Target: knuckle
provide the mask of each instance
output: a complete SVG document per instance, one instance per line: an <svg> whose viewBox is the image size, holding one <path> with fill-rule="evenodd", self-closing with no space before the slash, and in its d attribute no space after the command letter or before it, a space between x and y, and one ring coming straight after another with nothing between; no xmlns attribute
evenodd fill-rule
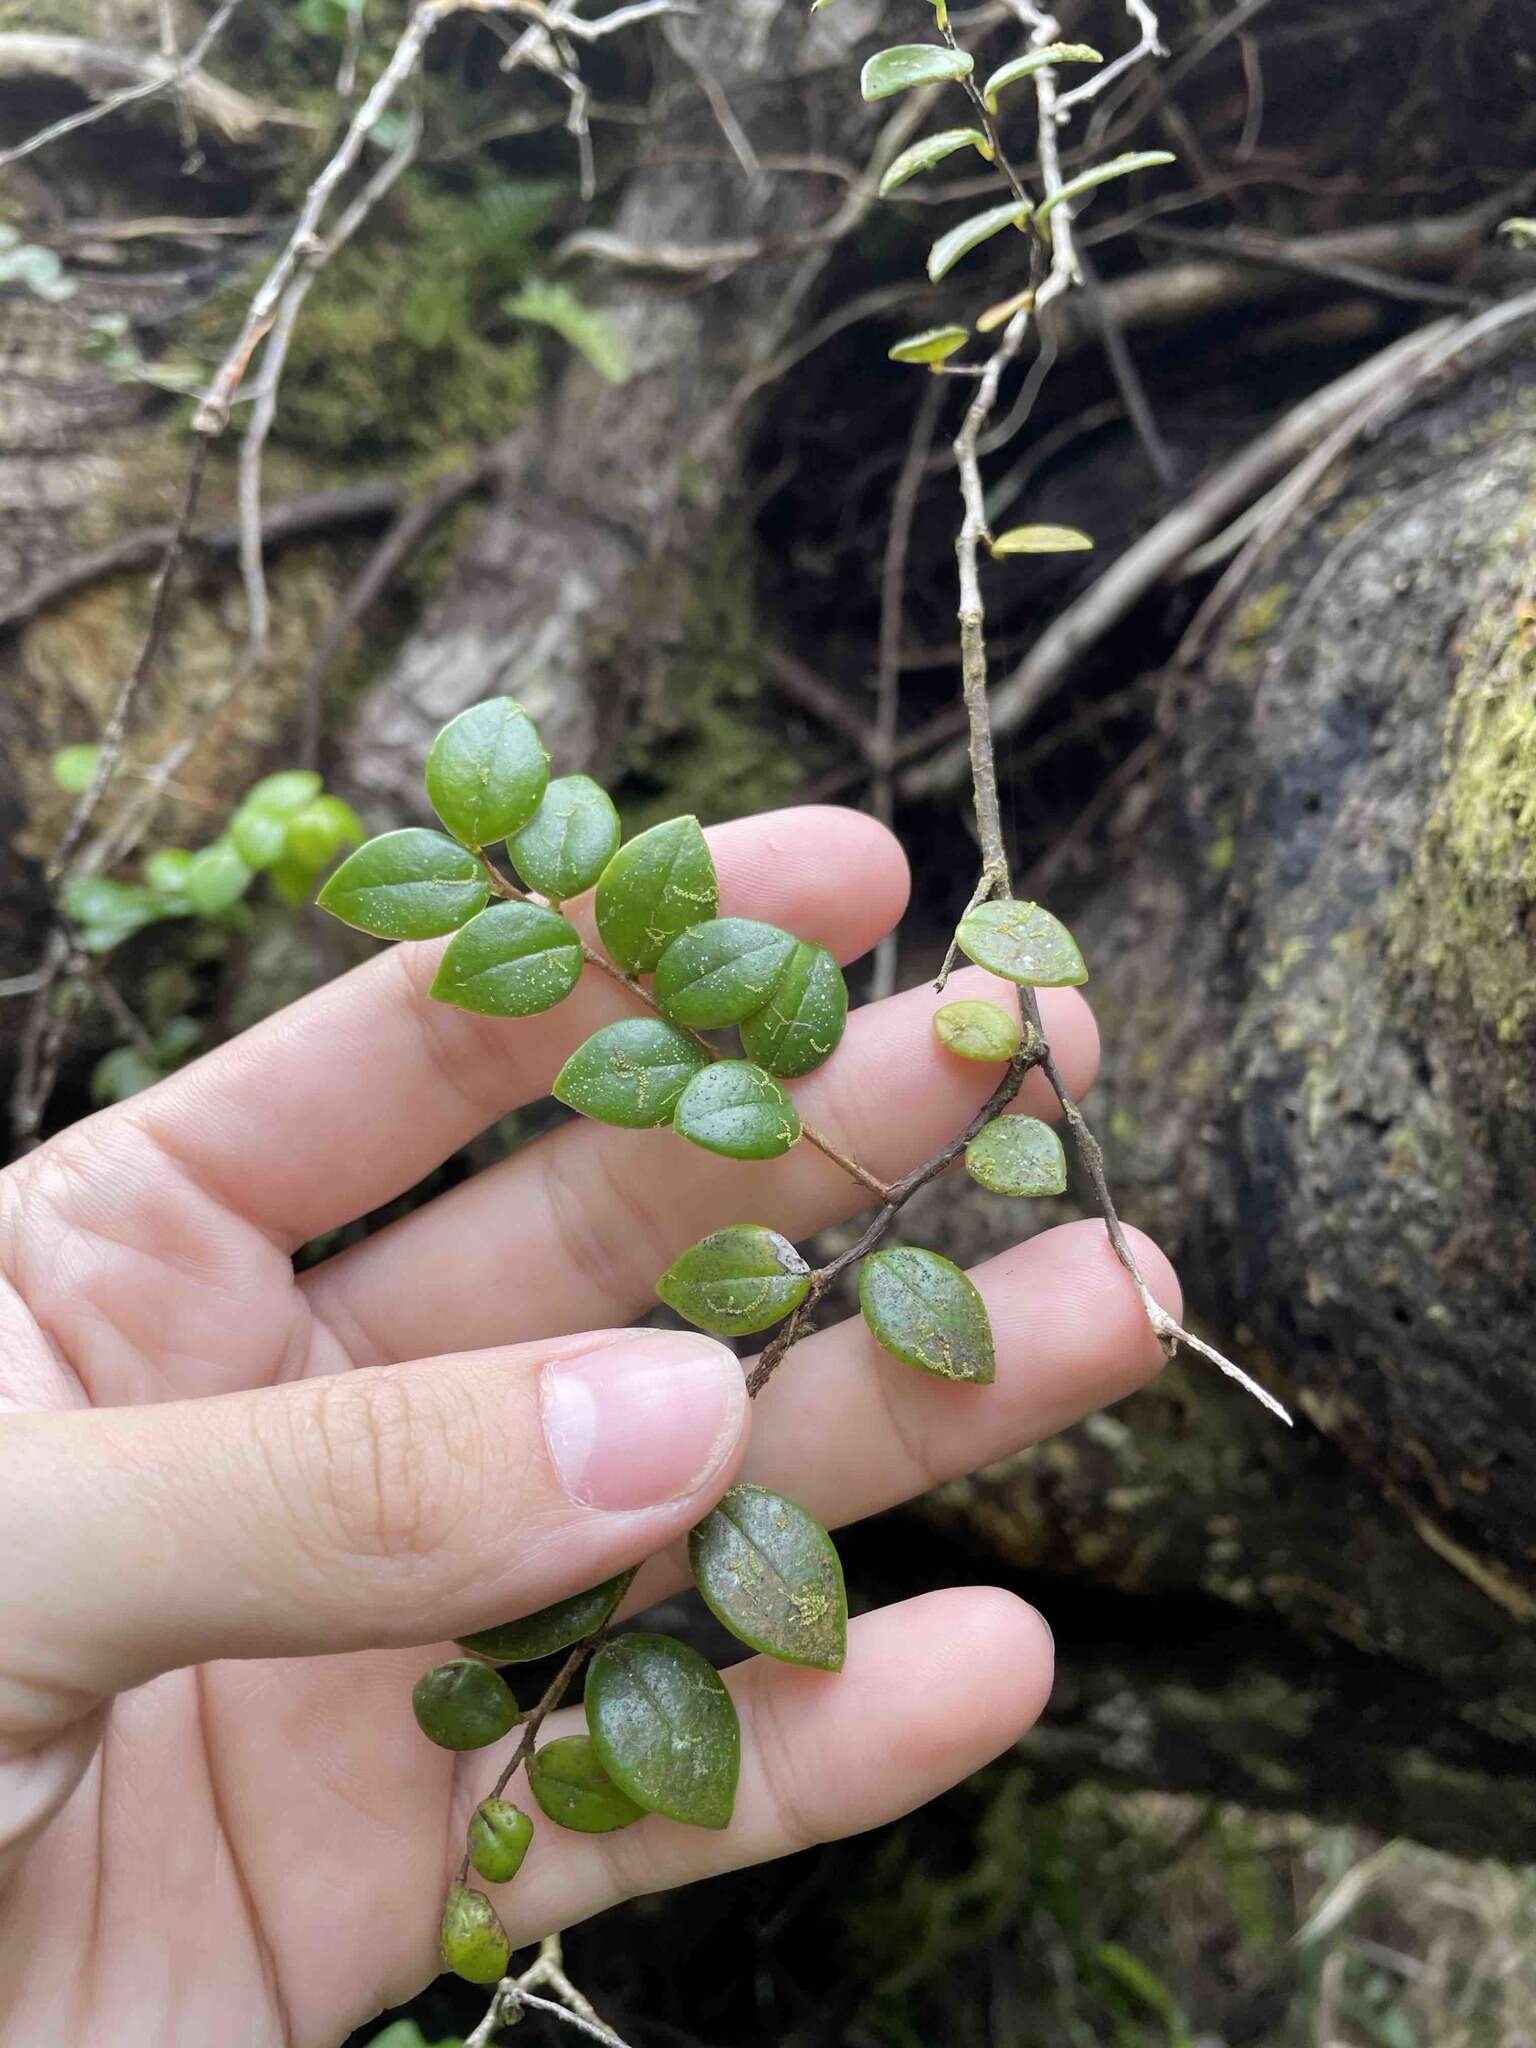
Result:
<svg viewBox="0 0 1536 2048"><path fill-rule="evenodd" d="M412 1563L442 1549L461 1517L456 1475L463 1471L464 1446L458 1445L446 1405L425 1376L389 1369L340 1375L319 1383L306 1450L315 1467L315 1497L321 1505L326 1543L363 1560Z"/></svg>

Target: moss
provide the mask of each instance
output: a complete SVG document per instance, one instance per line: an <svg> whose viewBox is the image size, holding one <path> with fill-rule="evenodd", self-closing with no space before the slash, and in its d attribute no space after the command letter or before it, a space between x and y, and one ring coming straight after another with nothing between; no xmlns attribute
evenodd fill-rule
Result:
<svg viewBox="0 0 1536 2048"><path fill-rule="evenodd" d="M1273 632L1291 592L1290 583L1278 581L1256 594L1240 611L1234 621L1224 649L1223 659L1231 674L1239 680L1251 673L1260 646Z"/></svg>

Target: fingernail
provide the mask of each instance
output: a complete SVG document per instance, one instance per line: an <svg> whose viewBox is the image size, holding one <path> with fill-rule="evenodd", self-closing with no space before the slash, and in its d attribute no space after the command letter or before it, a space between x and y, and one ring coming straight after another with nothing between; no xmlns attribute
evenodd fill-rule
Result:
<svg viewBox="0 0 1536 2048"><path fill-rule="evenodd" d="M613 1510L631 1510L670 1502L699 1489L735 1450L748 1406L741 1363L726 1347L702 1335L673 1331L638 1331L581 1355L551 1361L542 1371L540 1394L542 1422L551 1462L565 1492L575 1504Z"/></svg>

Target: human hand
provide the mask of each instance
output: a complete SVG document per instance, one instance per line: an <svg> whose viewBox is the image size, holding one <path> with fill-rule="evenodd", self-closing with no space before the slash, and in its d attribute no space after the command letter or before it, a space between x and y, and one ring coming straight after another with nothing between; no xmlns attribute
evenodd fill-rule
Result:
<svg viewBox="0 0 1536 2048"><path fill-rule="evenodd" d="M996 1385L958 1389L901 1368L855 1320L807 1339L749 1414L737 1360L706 1336L622 1328L652 1303L653 1276L704 1231L764 1214L800 1238L849 1214L858 1197L844 1175L805 1145L768 1164L669 1152L670 1136L573 1122L300 1277L290 1257L302 1243L395 1198L496 1117L542 1096L566 1053L624 1001L591 975L560 1009L526 1021L488 1020L429 1000L437 944L397 947L133 1100L73 1127L0 1178L0 2042L217 2041L322 2048L435 1972L438 1906L488 1771L426 1743L410 1715L410 1684L451 1638L532 1610L666 1549L741 1475L785 1491L830 1525L860 1517L1033 1441L1135 1388L1160 1353L1099 1224L1051 1229L977 1271L998 1345ZM755 1658L729 1674L743 1723L743 1770L732 1826L718 1834L657 1819L606 1837L539 1827L523 1873L497 1904L517 1945L617 1901L880 1823L933 1795L1013 1742L1041 1710L1051 1682L1050 1634L1032 1610L1001 1591L931 1594L855 1620L838 1677ZM896 921L906 869L890 835L852 812L796 810L711 833L725 904L858 957ZM834 1140L890 1178L932 1153L987 1096L995 1074L941 1052L924 988L856 1014L836 1058L794 1090ZM1080 996L1043 990L1046 1026L1074 1092L1091 1080L1097 1040ZM685 1583L677 1548L645 1568L631 1606ZM1177 1284L1151 1245L1137 1251L1157 1298L1177 1311ZM1020 1106L1050 1115L1050 1093L1031 1075ZM991 978L967 970L946 994L986 993Z"/></svg>

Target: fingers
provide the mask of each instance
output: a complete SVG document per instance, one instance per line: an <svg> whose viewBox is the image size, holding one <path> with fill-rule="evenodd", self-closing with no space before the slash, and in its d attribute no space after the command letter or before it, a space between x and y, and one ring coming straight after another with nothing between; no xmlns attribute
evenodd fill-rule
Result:
<svg viewBox="0 0 1536 2048"><path fill-rule="evenodd" d="M827 1675L756 1657L725 1674L742 1720L742 1767L733 1820L721 1834L651 1817L617 1834L570 1835L544 1819L519 1778L511 1795L535 1818L537 1834L516 1883L490 1892L517 1945L633 1897L793 1852L890 1821L931 1798L1011 1746L1038 1717L1049 1694L1053 1664L1050 1632L1035 1611L1002 1590L975 1588L928 1595L853 1621L843 1672ZM461 1767L461 1823L484 1791L484 1769ZM583 1725L578 1712L551 1721L550 1735L574 1732ZM455 1860L461 1835L449 1836Z"/></svg>
<svg viewBox="0 0 1536 2048"><path fill-rule="evenodd" d="M580 1120L559 1128L496 1167L314 1271L304 1282L311 1307L359 1362L381 1362L451 1345L466 1348L556 1330L624 1320L653 1304L656 1277L695 1239L732 1222L763 1223L797 1240L868 1206L869 1194L805 1141L774 1162L735 1163L684 1145L671 1131L625 1132ZM926 985L854 1014L835 1057L792 1090L802 1115L881 1177L893 1178L931 1155L967 1122L997 1084L998 1068L959 1059L939 1046L930 1023L935 1007L960 996L990 993L1013 1002L1013 989L976 969L954 976L942 997ZM1097 1037L1088 1007L1074 990L1042 991L1045 1024L1074 1094L1090 1086L1097 1064ZM1019 1105L1039 1115L1055 1109L1044 1078L1031 1075Z"/></svg>
<svg viewBox="0 0 1536 2048"><path fill-rule="evenodd" d="M544 1094L565 1056L591 1031L627 1010L625 994L590 971L567 1002L535 1018L507 1020L475 1016L432 1000L427 991L443 946L434 943L396 947L282 1012L147 1092L70 1133L82 1145L102 1143L104 1122L149 1134L203 1190L291 1247L395 1197L495 1118ZM716 828L708 835L721 880L722 904L732 912L777 922L851 960L874 944L902 913L908 888L904 856L888 831L858 813L830 807L804 807Z"/></svg>
<svg viewBox="0 0 1536 2048"><path fill-rule="evenodd" d="M0 1597L0 1729L53 1729L78 1717L84 1702L181 1665L227 1657L279 1657L432 1641L509 1619L608 1577L687 1529L730 1482L745 1443L747 1403L739 1363L725 1347L694 1332L606 1331L546 1344L187 1402L8 1418L0 1435L0 1552L9 1560Z"/></svg>

